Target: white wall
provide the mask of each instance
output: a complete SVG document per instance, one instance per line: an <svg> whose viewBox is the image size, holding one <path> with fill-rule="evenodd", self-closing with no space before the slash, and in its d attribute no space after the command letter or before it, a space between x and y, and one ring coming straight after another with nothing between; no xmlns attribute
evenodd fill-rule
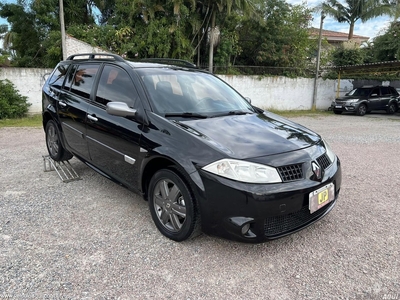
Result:
<svg viewBox="0 0 400 300"><path fill-rule="evenodd" d="M94 47L89 44L74 38L70 35L66 35L66 49L67 49L66 53L67 57L74 54L91 53L105 53L108 52L98 47Z"/></svg>
<svg viewBox="0 0 400 300"><path fill-rule="evenodd" d="M32 104L29 108L29 113L33 114L40 113L42 110L41 98L42 99L41 89L45 81L46 75L52 72L52 69L30 68L0 68L0 80L8 79L12 82L21 95L28 97L28 102Z"/></svg>
<svg viewBox="0 0 400 300"><path fill-rule="evenodd" d="M219 75L219 77L228 83L244 96L251 98L252 104L261 108L283 110L308 110L312 108L314 84L314 79L304 78L298 78L294 79L285 77L267 77L253 76ZM317 109L327 109L336 96L336 80L328 80L318 79L317 84L317 91L318 89L316 104Z"/></svg>

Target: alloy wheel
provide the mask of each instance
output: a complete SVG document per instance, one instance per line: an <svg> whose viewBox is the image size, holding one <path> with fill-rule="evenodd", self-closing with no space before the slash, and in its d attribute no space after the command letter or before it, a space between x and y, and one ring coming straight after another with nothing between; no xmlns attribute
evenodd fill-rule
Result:
<svg viewBox="0 0 400 300"><path fill-rule="evenodd" d="M172 181L168 179L161 179L156 185L154 191L154 208L157 216L161 224L168 230L172 232L179 232L181 229L186 219L186 210L185 201L183 196L177 185Z"/></svg>

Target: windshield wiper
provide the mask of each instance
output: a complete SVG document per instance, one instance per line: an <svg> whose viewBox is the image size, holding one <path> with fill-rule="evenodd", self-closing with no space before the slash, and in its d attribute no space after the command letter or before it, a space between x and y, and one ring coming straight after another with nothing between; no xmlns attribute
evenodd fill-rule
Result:
<svg viewBox="0 0 400 300"><path fill-rule="evenodd" d="M232 115L242 115L251 114L254 112L248 111L238 110L235 110L231 111L215 115L211 116L214 117L218 117Z"/></svg>
<svg viewBox="0 0 400 300"><path fill-rule="evenodd" d="M200 118L204 119L209 117L206 115L196 113L188 112L184 112L182 113L167 113L166 112L165 117L174 117L191 118Z"/></svg>

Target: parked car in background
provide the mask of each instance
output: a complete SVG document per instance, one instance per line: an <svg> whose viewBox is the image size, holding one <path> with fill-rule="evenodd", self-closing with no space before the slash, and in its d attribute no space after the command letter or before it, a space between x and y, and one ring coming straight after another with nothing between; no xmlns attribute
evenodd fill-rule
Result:
<svg viewBox="0 0 400 300"><path fill-rule="evenodd" d="M390 114L397 112L400 106L400 101L399 94L396 89L390 86L362 86L364 87L357 88L351 91L344 96L336 99L331 103L331 108L335 114L341 114L344 112L351 112L356 114L362 116L371 111L379 111L383 110Z"/></svg>
<svg viewBox="0 0 400 300"><path fill-rule="evenodd" d="M43 124L49 154L54 161L69 160L73 155L104 176L139 193L148 200L151 216L160 232L172 240L183 241L203 232L244 242L262 242L278 238L300 230L324 217L334 207L341 188L341 165L339 159L320 136L309 129L254 106L226 83L212 74L198 69L189 62L164 59L145 62L130 62L117 55L103 54L80 54L59 63L43 87Z"/></svg>

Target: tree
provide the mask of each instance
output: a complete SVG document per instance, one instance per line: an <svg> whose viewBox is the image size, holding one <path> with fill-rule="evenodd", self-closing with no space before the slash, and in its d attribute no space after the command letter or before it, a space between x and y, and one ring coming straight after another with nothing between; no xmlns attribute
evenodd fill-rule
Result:
<svg viewBox="0 0 400 300"><path fill-rule="evenodd" d="M59 14L59 0L17 0L16 3L0 3L0 17L6 18L10 26L9 31L2 36L4 47L10 50L13 65L23 67L53 67L62 57L60 49L61 45ZM94 24L94 18L92 12L94 5L94 0L64 0L65 10L65 24L68 27L74 24L83 24L87 25Z"/></svg>
<svg viewBox="0 0 400 300"><path fill-rule="evenodd" d="M340 48L335 49L332 54L332 61L335 66L340 66L353 65L362 64L364 61L364 54L361 48L353 48L347 49L343 47L338 47Z"/></svg>
<svg viewBox="0 0 400 300"><path fill-rule="evenodd" d="M217 28L217 14L221 14L224 19L223 13L226 16L231 14L232 10L236 11L240 14L246 15L250 15L255 13L255 8L254 4L258 1L244 0L206 0L202 1L198 1L198 5L202 7L202 11L207 11L204 17L204 21L208 17L211 22L210 27L205 29L203 33L209 33L209 72L213 72L214 48L217 38L217 32L221 30L221 28Z"/></svg>
<svg viewBox="0 0 400 300"><path fill-rule="evenodd" d="M283 0L271 0L266 2L264 7L260 8L257 13L263 18L256 20L248 18L244 18L238 30L239 36L239 43L242 49L241 53L237 58L237 63L243 65L253 65L277 67L295 67L299 69L303 69L307 67L309 63L309 58L312 57L317 45L316 40L310 39L308 30L311 17L311 10L302 5L291 5Z"/></svg>
<svg viewBox="0 0 400 300"><path fill-rule="evenodd" d="M394 5L387 0L345 0L345 4L343 4L337 0L328 0L325 2L323 2L320 8L328 15L332 16L336 20L341 23L347 22L350 25L349 29L348 40L352 39L353 37L354 28L356 21L360 20L364 22L382 15L394 13L393 12Z"/></svg>
<svg viewBox="0 0 400 300"><path fill-rule="evenodd" d="M385 61L400 60L400 21L395 21L397 22L392 22L387 31L382 35L375 38L373 44L372 50L377 61Z"/></svg>

